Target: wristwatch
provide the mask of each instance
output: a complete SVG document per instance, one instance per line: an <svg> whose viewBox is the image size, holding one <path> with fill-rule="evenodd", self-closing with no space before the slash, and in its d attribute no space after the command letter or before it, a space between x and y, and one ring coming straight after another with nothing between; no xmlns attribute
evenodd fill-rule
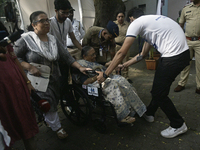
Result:
<svg viewBox="0 0 200 150"><path fill-rule="evenodd" d="M105 73L104 71L103 76L105 79L108 78L108 74L107 76Z"/></svg>

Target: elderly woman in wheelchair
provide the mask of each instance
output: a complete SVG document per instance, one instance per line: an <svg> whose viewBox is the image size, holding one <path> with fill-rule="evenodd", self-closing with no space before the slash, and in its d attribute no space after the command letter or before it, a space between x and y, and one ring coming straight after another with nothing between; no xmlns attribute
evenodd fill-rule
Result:
<svg viewBox="0 0 200 150"><path fill-rule="evenodd" d="M136 113L141 117L146 111L146 107L137 94L133 86L123 77L119 75L110 75L102 84L102 90L104 98L112 104L114 108L117 115L117 119L121 122L126 123L131 123L135 121L135 118L133 117ZM83 47L82 52L81 54L83 59L77 61L81 66L85 67L90 68L97 71L104 71L107 69L102 65L100 64L95 62L96 60L96 56L95 51L92 47L88 46L84 46L86 47ZM89 75L81 74L80 77L80 81L83 85L94 84L92 85L97 85L97 75L92 77L87 76Z"/></svg>

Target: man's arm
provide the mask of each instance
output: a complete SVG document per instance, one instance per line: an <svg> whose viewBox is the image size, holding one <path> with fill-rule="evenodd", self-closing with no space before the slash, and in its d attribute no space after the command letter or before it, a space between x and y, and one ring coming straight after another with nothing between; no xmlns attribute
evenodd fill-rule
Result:
<svg viewBox="0 0 200 150"><path fill-rule="evenodd" d="M108 68L105 72L106 75L110 75L111 73L123 59L126 55L130 47L134 41L135 39L135 37L127 37L124 42L123 46L122 47L116 54L114 58ZM141 60L137 60L137 57L141 55L143 58L148 53L151 47L151 45L149 43L145 42L142 50L141 54L137 54L135 57L123 64L124 67L127 67L131 65L140 61ZM105 79L102 72L98 72L99 74L99 76L97 78L99 82L103 82Z"/></svg>
<svg viewBox="0 0 200 150"><path fill-rule="evenodd" d="M130 60L124 63L123 66L123 67L127 67L135 63L139 62L140 61L136 59L140 56L142 56L143 59L148 53L151 47L152 47L149 43L145 42L143 46L142 52L139 54L138 54Z"/></svg>
<svg viewBox="0 0 200 150"><path fill-rule="evenodd" d="M80 50L82 50L82 46L81 45L77 40L75 37L74 33L72 32L70 32L69 35L74 45Z"/></svg>
<svg viewBox="0 0 200 150"><path fill-rule="evenodd" d="M120 64L126 55L128 51L135 39L135 37L127 37L124 42L123 46L121 48L115 55L111 63L105 72L107 75L111 74L111 73L118 65L119 64Z"/></svg>

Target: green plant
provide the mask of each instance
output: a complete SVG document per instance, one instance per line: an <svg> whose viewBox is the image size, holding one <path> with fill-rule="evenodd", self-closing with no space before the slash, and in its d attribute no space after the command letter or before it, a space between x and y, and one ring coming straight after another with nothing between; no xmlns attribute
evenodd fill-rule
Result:
<svg viewBox="0 0 200 150"><path fill-rule="evenodd" d="M149 52L149 58L147 58L151 60L154 59L153 57L154 53L154 48L151 48Z"/></svg>

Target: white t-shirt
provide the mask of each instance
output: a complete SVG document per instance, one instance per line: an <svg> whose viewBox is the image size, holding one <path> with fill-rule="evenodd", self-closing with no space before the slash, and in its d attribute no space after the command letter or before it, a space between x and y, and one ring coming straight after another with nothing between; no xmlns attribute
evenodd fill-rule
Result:
<svg viewBox="0 0 200 150"><path fill-rule="evenodd" d="M138 18L131 23L127 31L126 37L136 37L137 35L141 35L146 41L152 45L161 53L162 57L171 57L180 54L188 49L189 49L186 40L186 38L182 29L179 24L174 21L171 19L165 16L159 15L146 15Z"/></svg>
<svg viewBox="0 0 200 150"><path fill-rule="evenodd" d="M81 44L81 39L84 37L85 33L84 29L81 23L79 23L81 22L75 19L73 19L72 24L73 28L73 32L78 42ZM67 38L67 46L74 46L74 44L73 44L71 39L68 33Z"/></svg>
<svg viewBox="0 0 200 150"><path fill-rule="evenodd" d="M55 36L58 40L58 41L62 43L65 48L66 48L67 39L66 38L67 34L73 32L73 28L71 22L68 18L62 23L60 23L57 21L55 16L53 17L51 17L50 20L51 20L50 25L50 29L49 33Z"/></svg>

